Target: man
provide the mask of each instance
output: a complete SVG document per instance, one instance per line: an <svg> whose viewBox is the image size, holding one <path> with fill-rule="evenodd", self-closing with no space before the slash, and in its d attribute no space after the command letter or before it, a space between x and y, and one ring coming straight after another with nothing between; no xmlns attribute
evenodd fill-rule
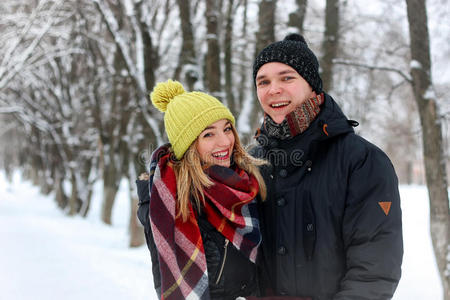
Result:
<svg viewBox="0 0 450 300"><path fill-rule="evenodd" d="M265 113L264 121L256 136L259 145L253 150L253 155L269 160L272 165L261 170L268 188L268 199L260 205L261 227L263 231L263 284L266 295L311 297L315 300L321 299L391 299L400 279L403 250L401 212L397 178L390 160L380 149L354 133L353 126L357 125L356 121L348 120L334 100L323 91L317 58L300 35L291 34L282 41L271 44L261 51L254 61L253 74L258 98Z"/></svg>

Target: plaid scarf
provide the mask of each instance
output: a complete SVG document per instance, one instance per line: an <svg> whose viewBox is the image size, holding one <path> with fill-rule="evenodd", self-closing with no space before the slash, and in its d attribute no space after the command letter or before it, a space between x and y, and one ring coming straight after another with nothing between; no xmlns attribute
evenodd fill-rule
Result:
<svg viewBox="0 0 450 300"><path fill-rule="evenodd" d="M310 124L316 117L320 111L320 105L322 105L324 101L324 95L323 93L307 100L300 105L294 110L286 116L282 123L278 124L273 121L270 116L266 114L264 120L264 125L267 132L269 136L277 138L283 140L291 138L303 132L308 128Z"/></svg>
<svg viewBox="0 0 450 300"><path fill-rule="evenodd" d="M208 278L205 253L199 227L193 207L189 204L189 219L184 223L181 217L175 218L177 214L176 197L176 180L168 146L164 145L156 150L152 155L150 169L150 213L151 228L158 253L161 279L161 299L210 299L208 285ZM219 166L212 166L205 171L213 182L213 186L204 190L205 201L203 210L209 222L231 242L238 249L254 263L261 238L257 216L256 202L255 198L258 192L258 185L256 179L240 169L233 170Z"/></svg>

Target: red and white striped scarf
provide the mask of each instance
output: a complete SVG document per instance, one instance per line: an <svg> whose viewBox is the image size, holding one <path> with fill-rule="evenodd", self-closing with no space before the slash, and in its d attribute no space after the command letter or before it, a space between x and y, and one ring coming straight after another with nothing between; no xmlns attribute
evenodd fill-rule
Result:
<svg viewBox="0 0 450 300"><path fill-rule="evenodd" d="M177 218L176 180L170 157L169 148L165 145L156 150L152 156L150 175L150 213L151 228L158 253L161 278L161 299L210 299L208 285L208 278L205 253L199 227L193 207L189 205L189 219L184 223L181 217ZM261 239L255 198L258 192L258 185L256 179L240 169L235 170L218 166L212 166L205 171L214 183L212 187L205 190L205 204L203 209L209 222L231 242L238 249L254 263Z"/></svg>

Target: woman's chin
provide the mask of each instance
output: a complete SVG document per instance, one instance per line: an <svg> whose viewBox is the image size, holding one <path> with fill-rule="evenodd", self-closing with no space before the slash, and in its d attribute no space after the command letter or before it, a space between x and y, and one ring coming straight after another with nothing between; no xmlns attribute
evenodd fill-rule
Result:
<svg viewBox="0 0 450 300"><path fill-rule="evenodd" d="M221 166L226 167L230 167L230 161L229 159L223 160L217 159L213 159L212 164Z"/></svg>

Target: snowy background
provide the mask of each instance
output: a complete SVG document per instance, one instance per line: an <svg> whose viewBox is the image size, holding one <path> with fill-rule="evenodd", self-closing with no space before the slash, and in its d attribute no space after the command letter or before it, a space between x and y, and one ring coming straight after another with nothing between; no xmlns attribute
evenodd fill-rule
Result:
<svg viewBox="0 0 450 300"><path fill-rule="evenodd" d="M113 214L113 226L103 225L99 219L101 184L96 184L92 207L87 218L66 216L55 204L52 196L42 196L36 187L22 180L19 173L15 173L12 183L6 181L4 174L0 173L0 299L8 300L63 299L108 299L112 300L133 299L157 299L153 287L150 257L146 245L135 249L128 248L127 224L129 212L129 203L126 184L123 180ZM442 300L442 291L433 254L429 232L429 208L427 192L425 186L400 186L403 213L404 241L405 248L402 278L393 300Z"/></svg>

